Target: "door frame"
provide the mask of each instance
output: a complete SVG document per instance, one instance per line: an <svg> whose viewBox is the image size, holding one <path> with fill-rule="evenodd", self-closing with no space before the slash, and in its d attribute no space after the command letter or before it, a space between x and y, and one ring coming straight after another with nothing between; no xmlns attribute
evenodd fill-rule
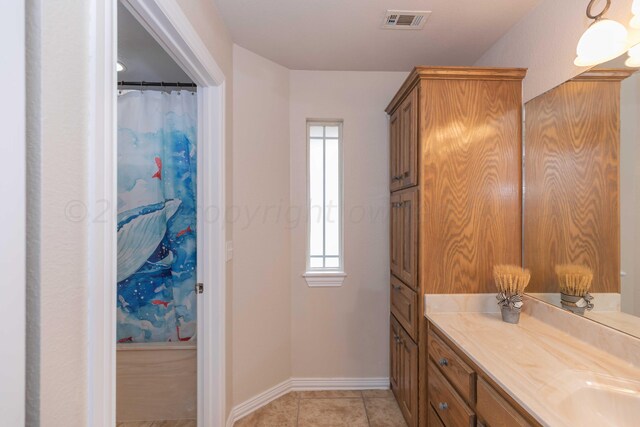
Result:
<svg viewBox="0 0 640 427"><path fill-rule="evenodd" d="M198 281L205 284L204 293L197 295L197 414L199 427L225 424L225 370L225 285L225 119L226 77L180 7L172 0L121 0L121 4L126 7L198 86L198 170L197 193L198 200L197 269ZM117 195L117 116L116 112L117 74L115 68L117 57L117 1L92 2L91 32L95 55L91 67L91 77L94 88L91 103L92 134L90 139L89 164L90 175L88 211L91 219L89 243L90 257L89 273L92 285L89 294L89 345L88 364L89 426L115 426L116 330Z"/></svg>
<svg viewBox="0 0 640 427"><path fill-rule="evenodd" d="M0 163L0 193L2 200L11 201L0 212L0 221L6 225L0 245L0 266L3 272L1 287L0 311L5 319L0 326L0 334L3 344L0 351L0 419L7 425L25 425L26 359L26 336L27 236L28 198L34 199L33 193L27 194L27 162L36 163L32 158L27 159L26 124L26 64L25 47L26 9L24 0L15 0L4 5L0 20L0 49L3 53L3 66L0 73L3 82L7 82L2 93L9 101L0 106L0 123L5 134Z"/></svg>

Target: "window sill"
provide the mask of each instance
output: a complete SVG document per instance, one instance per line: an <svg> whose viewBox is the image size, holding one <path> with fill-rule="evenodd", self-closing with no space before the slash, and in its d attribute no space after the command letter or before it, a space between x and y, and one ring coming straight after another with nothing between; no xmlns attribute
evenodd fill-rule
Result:
<svg viewBox="0 0 640 427"><path fill-rule="evenodd" d="M312 272L307 272L302 275L305 279L309 287L338 287L342 286L345 277L347 276L346 273L339 271L310 271Z"/></svg>

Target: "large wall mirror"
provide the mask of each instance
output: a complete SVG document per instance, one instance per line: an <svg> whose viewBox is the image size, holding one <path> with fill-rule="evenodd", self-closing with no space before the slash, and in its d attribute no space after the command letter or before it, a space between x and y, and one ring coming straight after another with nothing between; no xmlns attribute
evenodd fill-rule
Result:
<svg viewBox="0 0 640 427"><path fill-rule="evenodd" d="M636 69L625 67L625 56L595 67L528 102L525 106L524 185L523 253L525 266L531 270L531 281L527 290L530 295L640 338L640 72ZM589 294L584 298L579 297L589 282Z"/></svg>

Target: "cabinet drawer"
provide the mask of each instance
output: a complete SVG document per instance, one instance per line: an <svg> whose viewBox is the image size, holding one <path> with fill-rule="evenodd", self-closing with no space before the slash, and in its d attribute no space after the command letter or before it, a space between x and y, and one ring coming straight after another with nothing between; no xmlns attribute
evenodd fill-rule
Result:
<svg viewBox="0 0 640 427"><path fill-rule="evenodd" d="M429 355L437 365L437 367L465 401L468 403L473 403L475 397L474 393L475 389L475 372L441 339L431 330L429 330L428 339L428 347Z"/></svg>
<svg viewBox="0 0 640 427"><path fill-rule="evenodd" d="M444 427L444 425L438 416L435 410L431 404L429 404L428 413L428 426L431 427Z"/></svg>
<svg viewBox="0 0 640 427"><path fill-rule="evenodd" d="M448 427L475 426L475 415L469 407L450 385L433 362L429 360L428 377L428 390L429 400L444 425Z"/></svg>
<svg viewBox="0 0 640 427"><path fill-rule="evenodd" d="M418 300L417 293L412 290L395 277L391 276L390 296L391 312L404 328L414 341L416 341L418 318Z"/></svg>
<svg viewBox="0 0 640 427"><path fill-rule="evenodd" d="M482 378L478 378L476 409L480 418L488 425L493 427L531 426L503 397L502 397L486 382Z"/></svg>

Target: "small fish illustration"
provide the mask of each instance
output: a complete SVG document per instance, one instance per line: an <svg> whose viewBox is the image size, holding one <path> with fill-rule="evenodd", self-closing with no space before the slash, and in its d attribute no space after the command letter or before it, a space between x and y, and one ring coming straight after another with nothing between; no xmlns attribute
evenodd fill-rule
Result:
<svg viewBox="0 0 640 427"><path fill-rule="evenodd" d="M124 338L118 340L118 343L129 343L133 342L133 338L131 335L130 337Z"/></svg>
<svg viewBox="0 0 640 427"><path fill-rule="evenodd" d="M163 305L166 309L171 301L164 301L155 299L150 302L154 305Z"/></svg>
<svg viewBox="0 0 640 427"><path fill-rule="evenodd" d="M180 237L185 234L189 232L192 232L192 230L190 226L186 227L188 228L182 230L177 233L176 237Z"/></svg>
<svg viewBox="0 0 640 427"><path fill-rule="evenodd" d="M162 179L162 159L159 157L155 157L155 162L158 168L157 172L153 175L152 174L152 178L156 178L160 180Z"/></svg>
<svg viewBox="0 0 640 427"><path fill-rule="evenodd" d="M177 336L178 336L178 340L183 342L192 340L191 339L191 337L181 338L180 335L180 331L179 326L176 326Z"/></svg>

